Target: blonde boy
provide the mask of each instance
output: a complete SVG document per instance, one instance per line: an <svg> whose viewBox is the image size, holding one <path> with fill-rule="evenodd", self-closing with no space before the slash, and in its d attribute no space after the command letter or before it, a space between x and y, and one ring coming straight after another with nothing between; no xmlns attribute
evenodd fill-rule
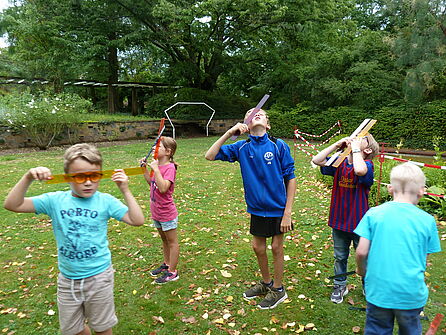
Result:
<svg viewBox="0 0 446 335"><path fill-rule="evenodd" d="M58 264L60 272L58 279L57 299L58 303L60 327L63 335L91 335L90 327L99 335L112 335L112 327L118 322L115 314L113 293L114 273L111 262L111 254L108 247L107 232L108 219L112 217L130 225L139 226L144 223L143 213L129 189L127 176L123 170L117 170L112 177L122 194L127 206L111 195L97 191L101 177L102 158L98 150L92 145L84 143L75 145L67 149L64 156L64 170L69 176L71 190L47 193L29 198L24 196L34 180L46 181L52 178L52 172L47 167L38 167L30 169L13 188L9 193L4 203L5 208L14 212L46 214L51 217L58 250ZM84 323L88 320L89 327Z"/></svg>
<svg viewBox="0 0 446 335"><path fill-rule="evenodd" d="M367 304L367 312L365 330L365 334L392 334L394 325L394 318L396 318L399 326L399 334L418 335L422 333L419 315L428 298L428 290L424 280L424 275L428 254L441 251L435 219L430 215L416 206L425 191L425 176L419 167L411 163L404 163L393 168L391 172L389 191L392 195L394 200L373 208L367 212L355 230L360 237L360 241L356 251L357 273L365 278L365 288Z"/></svg>

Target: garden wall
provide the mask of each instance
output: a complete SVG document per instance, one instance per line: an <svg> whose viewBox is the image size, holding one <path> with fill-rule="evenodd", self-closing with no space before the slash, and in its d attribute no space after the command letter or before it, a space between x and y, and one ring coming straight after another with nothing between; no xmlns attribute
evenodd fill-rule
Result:
<svg viewBox="0 0 446 335"><path fill-rule="evenodd" d="M94 122L82 123L78 128L66 130L53 140L52 146L71 144L85 142L104 142L152 138L156 136L159 126L159 120L152 121L105 122ZM33 139L19 133L12 132L8 127L0 126L0 150L28 147L35 147ZM173 120L177 137L192 136L206 136L206 120L191 121ZM218 135L223 133L232 126L239 120L227 119L229 120L212 120L209 126L209 135ZM166 127L165 134L171 136L172 132L170 124L166 120Z"/></svg>

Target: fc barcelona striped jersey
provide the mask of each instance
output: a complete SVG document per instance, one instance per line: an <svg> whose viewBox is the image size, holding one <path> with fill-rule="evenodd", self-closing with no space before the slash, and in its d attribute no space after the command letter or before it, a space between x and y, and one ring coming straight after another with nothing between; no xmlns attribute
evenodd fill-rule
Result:
<svg viewBox="0 0 446 335"><path fill-rule="evenodd" d="M329 218L329 226L335 229L347 232L353 232L360 221L369 208L368 201L368 195L373 182L373 162L370 160L365 160L368 170L365 176L358 176L355 174L353 164L349 164L346 158L338 168L330 166L325 166L321 167L322 174L334 176Z"/></svg>

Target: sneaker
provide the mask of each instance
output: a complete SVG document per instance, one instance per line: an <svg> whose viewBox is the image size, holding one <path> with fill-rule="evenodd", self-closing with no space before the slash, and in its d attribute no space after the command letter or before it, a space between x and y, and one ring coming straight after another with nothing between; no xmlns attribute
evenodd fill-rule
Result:
<svg viewBox="0 0 446 335"><path fill-rule="evenodd" d="M261 295L265 295L268 293L269 289L268 285L260 281L249 289L244 292L243 295L244 298L249 300Z"/></svg>
<svg viewBox="0 0 446 335"><path fill-rule="evenodd" d="M175 281L179 279L179 276L177 271L174 272L176 273L172 273L168 271L165 271L162 276L159 277L154 281L158 284L164 284L171 281Z"/></svg>
<svg viewBox="0 0 446 335"><path fill-rule="evenodd" d="M168 266L164 263L159 266L159 267L155 269L150 271L150 275L153 277L158 277L162 272L166 272L168 270Z"/></svg>
<svg viewBox="0 0 446 335"><path fill-rule="evenodd" d="M267 294L265 298L257 305L258 308L263 309L271 309L275 308L278 304L282 302L286 299L288 298L286 291L283 288L280 292L279 290L275 288L270 288L272 289L269 289Z"/></svg>
<svg viewBox="0 0 446 335"><path fill-rule="evenodd" d="M332 292L330 300L333 302L338 304L343 302L343 298L348 292L348 288L345 286L338 285L334 285L333 294Z"/></svg>

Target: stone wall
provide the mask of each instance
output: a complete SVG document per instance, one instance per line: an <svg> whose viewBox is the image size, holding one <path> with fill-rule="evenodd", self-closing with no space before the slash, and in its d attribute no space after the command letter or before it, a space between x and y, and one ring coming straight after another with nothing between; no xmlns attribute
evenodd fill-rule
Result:
<svg viewBox="0 0 446 335"><path fill-rule="evenodd" d="M76 129L67 130L55 138L51 145L53 146L71 144L85 142L104 142L152 138L156 136L159 126L159 120L152 121L105 122L93 122L83 123ZM36 147L32 139L22 134L12 132L11 130L4 126L0 126L0 150L27 147ZM177 137L200 136L206 136L206 127L207 121L203 120L173 120ZM220 135L240 120L229 119L227 120L212 120L209 126L209 135ZM172 128L166 119L166 126L165 135L172 136Z"/></svg>

